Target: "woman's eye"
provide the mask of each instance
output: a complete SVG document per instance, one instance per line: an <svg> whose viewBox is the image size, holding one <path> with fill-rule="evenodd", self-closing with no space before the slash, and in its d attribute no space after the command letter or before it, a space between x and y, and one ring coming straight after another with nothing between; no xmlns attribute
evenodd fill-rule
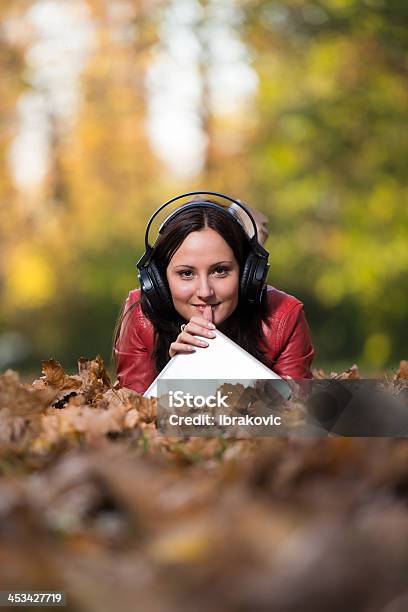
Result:
<svg viewBox="0 0 408 612"><path fill-rule="evenodd" d="M178 272L178 275L183 279L192 279L194 276L194 272L191 270L183 270ZM228 272L228 268L227 268L223 266L218 266L213 270L213 274L214 274L218 276L225 276Z"/></svg>
<svg viewBox="0 0 408 612"><path fill-rule="evenodd" d="M183 278L192 278L193 274L192 270L185 270L180 272L179 273L180 277Z"/></svg>
<svg viewBox="0 0 408 612"><path fill-rule="evenodd" d="M226 267L222 266L217 266L219 267L215 268L215 273L219 275L225 275L228 271L228 269Z"/></svg>

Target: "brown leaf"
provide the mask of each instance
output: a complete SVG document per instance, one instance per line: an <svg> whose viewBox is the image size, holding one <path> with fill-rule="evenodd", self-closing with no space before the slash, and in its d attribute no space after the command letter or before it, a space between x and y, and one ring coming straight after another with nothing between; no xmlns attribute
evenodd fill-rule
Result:
<svg viewBox="0 0 408 612"><path fill-rule="evenodd" d="M324 370L322 369L313 369L312 372L313 378L316 379L327 379L328 377Z"/></svg>
<svg viewBox="0 0 408 612"><path fill-rule="evenodd" d="M400 365L398 370L395 376L395 379L408 379L408 360L402 360L401 362L400 360Z"/></svg>
<svg viewBox="0 0 408 612"><path fill-rule="evenodd" d="M50 389L32 389L29 385L25 385L20 382L18 374L11 370L7 370L4 375L0 375L0 409L8 408L10 417L22 417L31 421L39 417L46 407L51 405L56 396L56 392Z"/></svg>
<svg viewBox="0 0 408 612"><path fill-rule="evenodd" d="M79 372L78 379L82 382L81 392L84 396L87 403L92 403L102 398L104 392L112 387L111 382L104 365L103 359L98 355L93 361L82 357L78 361L78 368Z"/></svg>
<svg viewBox="0 0 408 612"><path fill-rule="evenodd" d="M339 374L332 372L330 375L330 379L359 379L361 378L358 366L355 363L352 367L347 370Z"/></svg>
<svg viewBox="0 0 408 612"><path fill-rule="evenodd" d="M88 360L82 357L78 360L79 375L86 380L89 375L94 379L101 380L105 387L109 388L112 386L111 383L110 378L105 368L103 358L99 355L97 355L94 360Z"/></svg>
<svg viewBox="0 0 408 612"><path fill-rule="evenodd" d="M34 381L34 387L40 387L40 381L44 382L45 387L51 387L62 390L78 389L81 385L80 381L66 374L60 363L54 359L50 359L42 362L42 373L43 375L39 381Z"/></svg>
<svg viewBox="0 0 408 612"><path fill-rule="evenodd" d="M29 421L19 416L13 416L9 408L4 408L0 410L0 443L4 443L15 442L21 439L26 430Z"/></svg>

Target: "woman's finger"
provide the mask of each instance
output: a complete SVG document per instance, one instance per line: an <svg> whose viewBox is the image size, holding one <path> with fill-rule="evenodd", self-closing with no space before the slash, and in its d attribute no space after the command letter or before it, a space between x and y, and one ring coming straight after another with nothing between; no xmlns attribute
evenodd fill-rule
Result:
<svg viewBox="0 0 408 612"><path fill-rule="evenodd" d="M178 353L190 353L195 352L195 351L194 347L190 344L188 344L176 341L170 345L169 352L170 357L174 356Z"/></svg>
<svg viewBox="0 0 408 612"><path fill-rule="evenodd" d="M188 344L196 346L204 347L208 347L208 342L205 341L195 335L191 335L185 331L180 334L176 340L176 342L180 342L184 344Z"/></svg>
<svg viewBox="0 0 408 612"><path fill-rule="evenodd" d="M189 334L184 330L177 338L175 342L170 345L169 352L170 356L172 357L177 353L181 352L186 353L194 352L196 347L205 348L209 346L208 342L194 335Z"/></svg>
<svg viewBox="0 0 408 612"><path fill-rule="evenodd" d="M213 314L212 310L211 305L206 305L203 312L203 318L212 323L213 319Z"/></svg>
<svg viewBox="0 0 408 612"><path fill-rule="evenodd" d="M209 320L202 317L197 316L193 316L190 320L189 323L195 323L210 329L215 329L216 326L212 323L212 320Z"/></svg>
<svg viewBox="0 0 408 612"><path fill-rule="evenodd" d="M203 324L193 323L191 320L185 327L182 334L194 335L205 336L203 337L213 338L215 337L215 333L202 325Z"/></svg>

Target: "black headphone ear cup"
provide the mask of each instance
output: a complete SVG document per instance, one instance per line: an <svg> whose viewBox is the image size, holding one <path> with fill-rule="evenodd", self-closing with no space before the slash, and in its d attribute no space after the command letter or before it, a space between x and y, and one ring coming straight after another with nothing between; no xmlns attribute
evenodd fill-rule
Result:
<svg viewBox="0 0 408 612"><path fill-rule="evenodd" d="M250 252L247 257L242 269L240 281L240 297L244 302L252 304L260 302L265 284L267 272L269 267L266 258L253 252Z"/></svg>
<svg viewBox="0 0 408 612"><path fill-rule="evenodd" d="M161 272L155 262L151 260L148 265L141 267L139 275L140 283L143 293L153 310L164 315L173 308L173 304L167 282L163 277Z"/></svg>
<svg viewBox="0 0 408 612"><path fill-rule="evenodd" d="M240 297L243 301L247 302L248 290L248 286L249 280L251 276L251 269L252 265L251 256L251 252L247 257L241 271L240 280Z"/></svg>
<svg viewBox="0 0 408 612"><path fill-rule="evenodd" d="M156 289L157 301L157 307L161 309L166 308L173 308L173 301L171 298L170 290L166 278L163 278L163 274L155 262L151 261L149 266L151 275L152 275L154 285Z"/></svg>

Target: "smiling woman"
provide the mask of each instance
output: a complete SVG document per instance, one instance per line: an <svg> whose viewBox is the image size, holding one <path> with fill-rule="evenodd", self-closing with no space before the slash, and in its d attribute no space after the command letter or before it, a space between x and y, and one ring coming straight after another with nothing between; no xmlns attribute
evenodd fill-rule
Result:
<svg viewBox="0 0 408 612"><path fill-rule="evenodd" d="M239 265L230 246L215 230L208 227L189 234L170 261L166 271L166 275L175 308L186 320L190 320L194 315L202 314L206 309L215 324L219 324L226 320L234 311L238 303L239 271Z"/></svg>
<svg viewBox="0 0 408 612"><path fill-rule="evenodd" d="M250 238L235 211L207 199L196 202L189 202L175 211L162 225L153 248L146 242L146 252L139 262L141 288L130 292L116 326L114 336L114 354L118 377L121 385L143 393L170 359L178 353L191 353L195 346L206 347L215 335L213 329L218 328L243 348L279 375L300 378L311 378L310 366L314 353L302 303L294 297L265 284L268 254L258 242L256 233Z"/></svg>

